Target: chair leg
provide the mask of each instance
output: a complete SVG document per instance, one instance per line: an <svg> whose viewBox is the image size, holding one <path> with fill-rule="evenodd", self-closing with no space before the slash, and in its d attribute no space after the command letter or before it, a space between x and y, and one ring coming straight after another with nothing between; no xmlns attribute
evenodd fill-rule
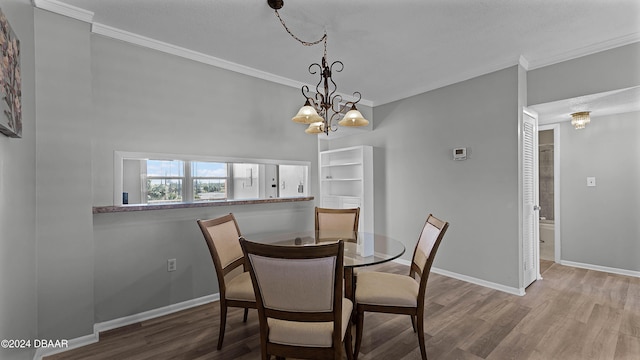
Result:
<svg viewBox="0 0 640 360"><path fill-rule="evenodd" d="M220 305L220 322L219 337L217 346L217 350L221 350L224 337L226 322L227 309L226 304L225 304L221 302Z"/></svg>
<svg viewBox="0 0 640 360"><path fill-rule="evenodd" d="M422 360L427 360L426 345L425 346L424 331L424 321L423 317L419 314L417 317L417 333L419 344Z"/></svg>
<svg viewBox="0 0 640 360"><path fill-rule="evenodd" d="M348 360L353 360L354 356L353 352L352 341L351 326L349 325L346 331L344 342L344 346L346 354Z"/></svg>
<svg viewBox="0 0 640 360"><path fill-rule="evenodd" d="M356 338L354 354L353 360L357 360L360 350L362 339L364 316L364 311L358 311L356 316L357 320L356 327Z"/></svg>
<svg viewBox="0 0 640 360"><path fill-rule="evenodd" d="M410 315L413 329L415 334L416 331L417 333L416 324L416 320L414 315Z"/></svg>
<svg viewBox="0 0 640 360"><path fill-rule="evenodd" d="M244 308L244 311L243 322L247 323L245 322L247 322L248 312L248 308Z"/></svg>

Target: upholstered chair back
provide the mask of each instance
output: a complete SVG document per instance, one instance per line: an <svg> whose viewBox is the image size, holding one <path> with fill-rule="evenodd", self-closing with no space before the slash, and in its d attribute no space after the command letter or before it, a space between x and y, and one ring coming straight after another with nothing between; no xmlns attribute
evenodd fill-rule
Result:
<svg viewBox="0 0 640 360"><path fill-rule="evenodd" d="M338 209L316 208L316 229L319 239L326 239L337 238L350 239L355 238L355 234L358 230L359 214L359 208L347 209Z"/></svg>
<svg viewBox="0 0 640 360"><path fill-rule="evenodd" d="M322 258L304 259L281 259L249 254L248 258L256 274L257 285L260 290L264 307L275 310L300 312L333 311L333 291L335 286L336 256ZM313 282L313 287L309 286L309 282Z"/></svg>

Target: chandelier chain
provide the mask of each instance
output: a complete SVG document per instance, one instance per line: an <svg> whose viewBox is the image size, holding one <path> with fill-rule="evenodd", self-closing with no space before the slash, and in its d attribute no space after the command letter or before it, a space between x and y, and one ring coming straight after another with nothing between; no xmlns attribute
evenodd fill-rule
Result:
<svg viewBox="0 0 640 360"><path fill-rule="evenodd" d="M312 42L308 42L301 39L294 34L292 32L287 26L282 18L281 18L277 9L274 9L275 13L281 23L289 35L300 43L305 46L311 46L319 44L320 42L324 42L324 53L326 57L326 43L327 37L326 30L323 36L318 40Z"/></svg>

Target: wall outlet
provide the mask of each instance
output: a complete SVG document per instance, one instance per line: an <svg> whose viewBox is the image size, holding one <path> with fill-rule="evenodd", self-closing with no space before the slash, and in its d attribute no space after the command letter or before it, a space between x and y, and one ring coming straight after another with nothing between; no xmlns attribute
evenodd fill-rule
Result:
<svg viewBox="0 0 640 360"><path fill-rule="evenodd" d="M175 259L168 259L167 262L167 271L169 272L176 271L177 269L177 260Z"/></svg>

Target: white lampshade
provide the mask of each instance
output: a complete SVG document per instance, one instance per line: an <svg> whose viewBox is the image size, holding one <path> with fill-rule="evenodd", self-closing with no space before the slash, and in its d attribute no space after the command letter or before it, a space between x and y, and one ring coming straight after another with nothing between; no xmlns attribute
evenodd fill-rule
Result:
<svg viewBox="0 0 640 360"><path fill-rule="evenodd" d="M291 120L297 123L309 124L323 121L323 118L319 116L316 110L310 103L308 98L304 105Z"/></svg>
<svg viewBox="0 0 640 360"><path fill-rule="evenodd" d="M356 108L354 104L351 109L345 115L342 120L337 123L342 126L349 126L354 127L365 126L369 124L369 121L364 118L360 112Z"/></svg>
<svg viewBox="0 0 640 360"><path fill-rule="evenodd" d="M322 121L320 122L316 122L309 124L309 126L305 131L305 133L310 134L316 134L323 133L323 123Z"/></svg>
<svg viewBox="0 0 640 360"><path fill-rule="evenodd" d="M590 124L590 113L589 111L585 111L583 112L579 112L573 113L571 114L572 118L571 123L574 127L576 129L584 129L589 122Z"/></svg>

